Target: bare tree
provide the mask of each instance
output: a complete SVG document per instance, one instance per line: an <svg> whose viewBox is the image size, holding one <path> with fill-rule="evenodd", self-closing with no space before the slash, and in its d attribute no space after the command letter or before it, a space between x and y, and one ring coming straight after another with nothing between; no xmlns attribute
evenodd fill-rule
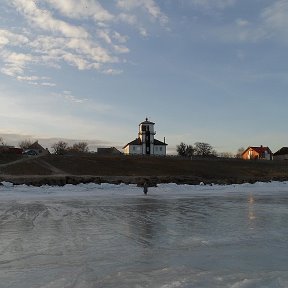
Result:
<svg viewBox="0 0 288 288"><path fill-rule="evenodd" d="M217 154L217 153L210 144L202 142L197 142L194 144L195 150L195 155L203 157L207 157L216 156Z"/></svg>
<svg viewBox="0 0 288 288"><path fill-rule="evenodd" d="M185 157L186 155L186 149L187 145L185 143L181 142L180 144L176 146L176 150L179 156L181 156Z"/></svg>
<svg viewBox="0 0 288 288"><path fill-rule="evenodd" d="M186 157L190 157L191 158L194 154L195 149L194 148L192 145L187 145L186 148Z"/></svg>
<svg viewBox="0 0 288 288"><path fill-rule="evenodd" d="M1 136L0 138L0 145L3 146L5 145L4 140Z"/></svg>
<svg viewBox="0 0 288 288"><path fill-rule="evenodd" d="M244 147L240 147L237 151L236 156L236 158L242 158L242 155L245 150L245 148Z"/></svg>
<svg viewBox="0 0 288 288"><path fill-rule="evenodd" d="M59 142L55 143L51 146L54 151L54 154L61 155L65 154L66 151L67 153L68 148L68 144L66 142L62 141L57 141Z"/></svg>
<svg viewBox="0 0 288 288"><path fill-rule="evenodd" d="M194 153L194 149L195 150L192 145L188 145L182 142L180 144L176 146L176 150L179 156L186 157L192 157Z"/></svg>
<svg viewBox="0 0 288 288"><path fill-rule="evenodd" d="M80 142L73 144L73 146L71 148L72 151L78 152L85 153L89 152L88 143L86 142Z"/></svg>
<svg viewBox="0 0 288 288"><path fill-rule="evenodd" d="M20 142L19 141L19 145L18 143L19 147L23 149L24 150L28 149L32 144L31 140L27 139L25 140L24 140Z"/></svg>

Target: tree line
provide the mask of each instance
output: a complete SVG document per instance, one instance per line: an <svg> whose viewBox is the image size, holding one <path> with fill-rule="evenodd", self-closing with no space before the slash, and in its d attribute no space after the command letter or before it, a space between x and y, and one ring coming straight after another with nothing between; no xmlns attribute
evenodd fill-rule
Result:
<svg viewBox="0 0 288 288"><path fill-rule="evenodd" d="M203 142L195 142L194 145L184 144L186 143L181 142L180 144L176 146L176 149L178 156L191 158L192 157L198 157L207 158L211 157L232 158L241 158L242 153L245 149L243 147L239 148L235 155L232 153L228 152L224 152L218 153L213 147L213 146L207 143Z"/></svg>
<svg viewBox="0 0 288 288"><path fill-rule="evenodd" d="M202 142L196 142L195 141L194 146L181 142L180 144L176 146L176 150L178 155L184 157L191 157L195 156L200 157L216 157L217 155L217 153L210 144Z"/></svg>
<svg viewBox="0 0 288 288"><path fill-rule="evenodd" d="M58 142L53 144L51 147L53 150L54 154L58 155L62 155L70 152L75 153L87 153L89 152L88 143L86 142L81 142L75 143L71 146L69 146L67 142L63 141L58 141Z"/></svg>
<svg viewBox="0 0 288 288"><path fill-rule="evenodd" d="M214 149L212 145L204 142L195 142L194 145L186 144L183 142L176 146L176 151L178 156L191 158L192 157L201 157L206 158L210 157L237 158L241 158L242 152L243 154L244 149L243 147L239 148L235 156L228 152L219 153ZM61 140L51 145L52 153L57 155L61 155L69 153L88 153L89 151L88 142L82 141L75 143L71 146L66 142ZM24 150L27 150L33 143L28 139L22 141L17 145ZM0 137L0 146L4 146L6 145L2 137Z"/></svg>
<svg viewBox="0 0 288 288"><path fill-rule="evenodd" d="M51 145L53 155L54 154L61 155L69 153L88 153L89 151L88 143L83 141L82 141L75 143L71 146L66 142L61 140ZM24 151L29 149L30 147L34 142L28 139L19 142L18 145L20 148L24 150ZM0 146L7 146L7 145L2 137L0 137Z"/></svg>

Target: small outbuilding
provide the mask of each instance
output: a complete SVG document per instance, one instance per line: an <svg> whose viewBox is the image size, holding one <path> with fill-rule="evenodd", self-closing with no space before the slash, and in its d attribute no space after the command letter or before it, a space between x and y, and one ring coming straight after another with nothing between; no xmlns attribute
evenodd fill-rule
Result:
<svg viewBox="0 0 288 288"><path fill-rule="evenodd" d="M282 148L278 150L278 151L273 154L273 159L276 160L288 160L288 147L282 147Z"/></svg>
<svg viewBox="0 0 288 288"><path fill-rule="evenodd" d="M114 147L110 147L108 148L97 148L97 154L102 155L120 155L123 153L121 152L116 148Z"/></svg>
<svg viewBox="0 0 288 288"><path fill-rule="evenodd" d="M262 146L249 146L242 154L242 159L247 160L258 160L256 159L265 160L272 160L273 158L273 154L269 148L270 147L265 147L261 145Z"/></svg>
<svg viewBox="0 0 288 288"><path fill-rule="evenodd" d="M36 153L40 155L40 154L43 155L50 154L49 150L44 148L44 147L39 144L37 140L36 142L35 142L29 146L27 150L31 150L36 152Z"/></svg>

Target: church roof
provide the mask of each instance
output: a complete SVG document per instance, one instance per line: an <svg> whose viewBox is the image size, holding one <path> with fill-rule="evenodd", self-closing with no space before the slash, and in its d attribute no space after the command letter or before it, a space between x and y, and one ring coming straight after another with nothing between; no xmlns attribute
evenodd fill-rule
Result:
<svg viewBox="0 0 288 288"><path fill-rule="evenodd" d="M142 142L140 137L139 137L125 145L122 149L126 148L129 145L142 145ZM156 139L155 138L153 144L156 146L163 145L167 146L168 144L165 143Z"/></svg>
<svg viewBox="0 0 288 288"><path fill-rule="evenodd" d="M154 143L152 144L157 145L163 145L167 146L168 144L165 143L156 139L154 139Z"/></svg>
<svg viewBox="0 0 288 288"><path fill-rule="evenodd" d="M122 149L126 148L128 145L142 145L142 143L140 137L139 137L134 140L126 144Z"/></svg>
<svg viewBox="0 0 288 288"><path fill-rule="evenodd" d="M146 117L145 121L142 122L138 125L147 124L153 124L154 126L155 123L147 120L149 119L147 118Z"/></svg>

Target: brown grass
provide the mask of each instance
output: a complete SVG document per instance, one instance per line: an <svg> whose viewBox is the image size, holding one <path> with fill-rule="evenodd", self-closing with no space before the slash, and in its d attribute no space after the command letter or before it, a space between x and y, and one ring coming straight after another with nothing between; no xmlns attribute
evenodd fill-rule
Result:
<svg viewBox="0 0 288 288"><path fill-rule="evenodd" d="M179 177L192 177L210 181L229 180L228 182L232 182L237 183L242 181L269 180L281 180L288 179L288 161L248 161L233 159L200 159L196 160L184 159L176 157L147 157L117 156L102 156L91 154L85 154L83 155L49 155L36 158L29 158L20 162L0 168L2 174L17 175L79 175L108 176L153 176L158 177L162 176Z"/></svg>

